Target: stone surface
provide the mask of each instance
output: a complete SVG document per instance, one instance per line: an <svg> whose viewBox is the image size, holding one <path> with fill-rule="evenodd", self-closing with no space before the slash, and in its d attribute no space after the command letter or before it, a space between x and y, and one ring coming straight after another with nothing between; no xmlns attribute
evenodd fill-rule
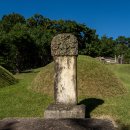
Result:
<svg viewBox="0 0 130 130"><path fill-rule="evenodd" d="M62 33L64 34L59 34L52 39L51 46L51 52L52 56L69 56L76 55L74 56L78 55L78 43L77 38L73 35L69 33Z"/></svg>
<svg viewBox="0 0 130 130"><path fill-rule="evenodd" d="M47 110L44 113L45 118L54 118L52 119L59 118L84 118L85 116L85 107L83 110L83 107L76 105L77 103L77 63L78 47L78 43L77 38L73 35L69 33L62 33L64 34L59 34L52 39L51 46L51 53L53 57L55 65L54 91L55 103L55 104L49 106ZM66 109L66 108L71 108L67 110ZM60 103L60 108L59 106Z"/></svg>
<svg viewBox="0 0 130 130"><path fill-rule="evenodd" d="M77 104L77 78L76 69L77 65L76 64L77 61L76 57L72 56L58 56L60 57L55 57L54 61L55 63L55 72L54 87L55 97L55 101L56 103L69 104L75 104L73 105Z"/></svg>
<svg viewBox="0 0 130 130"><path fill-rule="evenodd" d="M0 121L0 130L115 130L115 129L111 121L107 120L91 119L45 119L47 120L41 119L5 119Z"/></svg>
<svg viewBox="0 0 130 130"><path fill-rule="evenodd" d="M49 106L47 110L46 110L44 114L44 118L47 119L51 118L53 119L68 118L85 118L85 105L71 105L57 104L53 104Z"/></svg>

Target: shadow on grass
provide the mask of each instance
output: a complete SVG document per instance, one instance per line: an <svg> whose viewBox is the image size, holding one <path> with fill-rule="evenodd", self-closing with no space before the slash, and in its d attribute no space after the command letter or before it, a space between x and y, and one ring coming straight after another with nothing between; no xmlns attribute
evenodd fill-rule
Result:
<svg viewBox="0 0 130 130"><path fill-rule="evenodd" d="M98 106L103 104L104 102L104 100L95 98L87 98L89 99L85 99L79 102L78 105L84 104L86 106L85 117L86 118L91 118L91 112L98 107ZM130 130L130 125L124 125L119 123L119 128L115 130Z"/></svg>
<svg viewBox="0 0 130 130"><path fill-rule="evenodd" d="M79 102L78 104L81 105L79 104L84 104L86 107L85 117L87 118L91 118L91 116L90 115L93 110L97 108L95 107L99 107L98 106L103 104L104 102L104 100L95 98L87 98L89 99L85 99Z"/></svg>

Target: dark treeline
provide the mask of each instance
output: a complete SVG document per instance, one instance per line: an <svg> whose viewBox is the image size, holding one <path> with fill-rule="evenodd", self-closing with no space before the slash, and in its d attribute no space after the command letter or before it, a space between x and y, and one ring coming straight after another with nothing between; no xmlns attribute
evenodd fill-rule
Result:
<svg viewBox="0 0 130 130"><path fill-rule="evenodd" d="M100 39L96 33L96 30L94 30L88 27L84 24L81 24L74 21L68 20L50 20L50 19L38 14L36 14L30 18L26 19L21 15L20 14L12 13L13 14L4 15L0 20L0 65L1 65L7 69L14 72L19 72L24 70L43 66L47 64L52 61L52 59L50 51L50 44L53 37L54 36L60 33L72 33L78 38L79 44L79 54L88 55L94 57L102 56L107 57L122 56L124 57L124 62L126 63L130 63L130 38L127 38L123 36L119 36L115 41L112 37L102 36Z"/></svg>

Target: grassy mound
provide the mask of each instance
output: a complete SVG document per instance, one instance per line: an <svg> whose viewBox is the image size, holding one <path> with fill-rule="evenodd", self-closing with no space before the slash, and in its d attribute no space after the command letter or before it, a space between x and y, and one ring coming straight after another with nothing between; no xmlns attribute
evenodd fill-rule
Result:
<svg viewBox="0 0 130 130"><path fill-rule="evenodd" d="M126 90L121 82L115 75L111 70L109 70L107 66L92 58L87 56L79 56L78 59L78 70L77 68L78 74L78 78L77 76L78 82L78 95L81 97L87 96L88 98L89 96L104 97L113 96L122 94L126 92ZM35 91L43 93L50 95L53 95L53 91L54 71L54 64L52 63L43 68L43 69L36 77L32 83L30 87L32 89Z"/></svg>
<svg viewBox="0 0 130 130"><path fill-rule="evenodd" d="M7 70L1 66L0 67L0 88L11 85L17 82L17 81L11 73Z"/></svg>

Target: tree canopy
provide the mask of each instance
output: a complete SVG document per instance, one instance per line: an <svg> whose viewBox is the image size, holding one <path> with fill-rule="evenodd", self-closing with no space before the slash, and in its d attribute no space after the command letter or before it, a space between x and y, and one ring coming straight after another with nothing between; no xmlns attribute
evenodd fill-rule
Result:
<svg viewBox="0 0 130 130"><path fill-rule="evenodd" d="M127 38L123 36L119 36L116 40L111 37L103 36L100 39L96 33L96 30L90 28L84 24L78 23L76 21L66 20L52 20L43 16L40 14L35 14L31 17L26 19L22 15L15 13L11 13L13 14L4 15L0 20L0 65L11 71L15 72L38 67L43 66L47 64L52 61L52 59L50 51L50 45L52 38L56 35L60 33L71 33L75 35L78 39L79 43L79 54L88 55L94 57L100 56L109 57L113 57L116 55L123 55L125 62L129 63L130 61L130 38Z"/></svg>

